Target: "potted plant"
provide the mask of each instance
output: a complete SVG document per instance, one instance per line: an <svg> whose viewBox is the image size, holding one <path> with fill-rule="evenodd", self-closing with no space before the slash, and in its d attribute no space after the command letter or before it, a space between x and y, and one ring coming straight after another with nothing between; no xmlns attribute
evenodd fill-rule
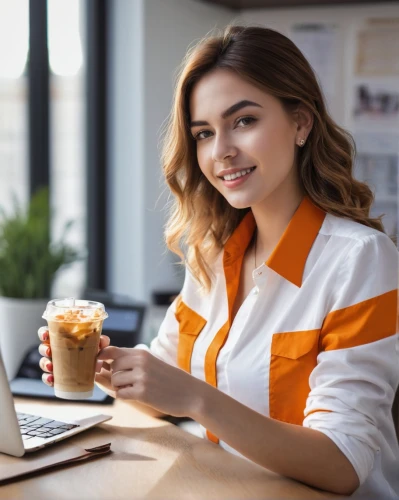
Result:
<svg viewBox="0 0 399 500"><path fill-rule="evenodd" d="M28 350L38 343L37 330L43 323L41 317L51 294L52 285L56 274L60 268L80 259L78 252L66 243L66 238L73 222L66 223L60 241L56 243L51 242L50 229L51 225L48 188L42 188L33 195L25 212L14 199L14 209L10 215L0 208L0 346L9 381L14 378L22 361Z"/></svg>

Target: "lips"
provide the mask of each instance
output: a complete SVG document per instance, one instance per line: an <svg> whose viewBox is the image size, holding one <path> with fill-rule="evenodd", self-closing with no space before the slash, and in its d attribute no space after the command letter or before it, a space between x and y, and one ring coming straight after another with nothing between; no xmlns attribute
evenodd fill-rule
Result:
<svg viewBox="0 0 399 500"><path fill-rule="evenodd" d="M221 172L220 173L217 177L223 180L224 181L232 181L245 176L249 174L255 170L257 166L253 166L249 167L245 167L240 169L227 169Z"/></svg>
<svg viewBox="0 0 399 500"><path fill-rule="evenodd" d="M226 189L232 190L239 189L242 185L246 183L256 168L257 167L250 167L250 168L238 170L235 170L234 174L230 174L226 173L220 179ZM227 170L223 172L221 173L228 172Z"/></svg>

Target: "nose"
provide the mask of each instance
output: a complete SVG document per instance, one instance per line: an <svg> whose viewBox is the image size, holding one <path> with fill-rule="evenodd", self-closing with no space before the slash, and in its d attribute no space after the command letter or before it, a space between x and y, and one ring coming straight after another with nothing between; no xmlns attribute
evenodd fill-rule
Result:
<svg viewBox="0 0 399 500"><path fill-rule="evenodd" d="M220 136L215 139L212 153L212 157L213 161L218 162L223 162L236 156L237 154L237 148L229 141L227 137L222 137Z"/></svg>

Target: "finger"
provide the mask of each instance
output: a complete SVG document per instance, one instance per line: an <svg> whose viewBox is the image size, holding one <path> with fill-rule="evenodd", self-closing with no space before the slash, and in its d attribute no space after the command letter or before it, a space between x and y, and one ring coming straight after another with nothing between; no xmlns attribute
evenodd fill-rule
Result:
<svg viewBox="0 0 399 500"><path fill-rule="evenodd" d="M40 344L38 349L40 354L44 357L46 357L50 358L51 356L51 350L50 346L44 344Z"/></svg>
<svg viewBox="0 0 399 500"><path fill-rule="evenodd" d="M134 383L134 375L132 370L127 370L125 371L121 371L112 374L111 379L112 385L116 388L125 387L123 386L129 385L133 385Z"/></svg>
<svg viewBox="0 0 399 500"><path fill-rule="evenodd" d="M45 326L43 326L39 328L38 333L39 338L42 342L46 342L49 341L49 332L47 327Z"/></svg>
<svg viewBox="0 0 399 500"><path fill-rule="evenodd" d="M113 387L111 381L111 376L110 372L105 371L101 371L101 372L96 374L95 377L95 382L109 389L113 390Z"/></svg>
<svg viewBox="0 0 399 500"><path fill-rule="evenodd" d="M53 386L54 384L54 376L52 374L48 374L44 373L42 376L42 380L45 384L49 386Z"/></svg>
<svg viewBox="0 0 399 500"><path fill-rule="evenodd" d="M125 386L127 387L119 388L116 392L116 398L121 399L128 399L135 400L139 401L139 399L136 394L135 395L134 388L131 386Z"/></svg>
<svg viewBox="0 0 399 500"><path fill-rule="evenodd" d="M133 349L127 348L121 348L113 346L108 346L101 350L98 355L96 359L105 360L114 360L131 353Z"/></svg>
<svg viewBox="0 0 399 500"><path fill-rule="evenodd" d="M133 348L131 349L126 349L127 355L120 357L112 362L112 371L115 372L121 370L133 369L137 367L143 367L146 371L148 367L153 365L159 361L150 351L142 349Z"/></svg>
<svg viewBox="0 0 399 500"><path fill-rule="evenodd" d="M101 335L100 338L100 350L106 348L104 347L108 347L110 344L110 339L109 337L105 335Z"/></svg>
<svg viewBox="0 0 399 500"><path fill-rule="evenodd" d="M51 361L49 361L49 359L45 357L42 357L39 362L39 365L40 367L44 372L51 373L53 372L53 365Z"/></svg>
<svg viewBox="0 0 399 500"><path fill-rule="evenodd" d="M113 361L111 367L113 373L115 373L119 371L131 370L135 368L143 365L141 361L139 356L133 355L126 355L124 356L119 358Z"/></svg>

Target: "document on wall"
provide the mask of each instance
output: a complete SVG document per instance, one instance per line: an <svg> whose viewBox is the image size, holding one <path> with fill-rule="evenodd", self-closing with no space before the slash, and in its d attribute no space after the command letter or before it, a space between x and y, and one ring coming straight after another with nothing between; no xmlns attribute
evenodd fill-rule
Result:
<svg viewBox="0 0 399 500"><path fill-rule="evenodd" d="M334 24L314 23L309 23L305 24L296 24L291 27L291 38L301 51L310 63L316 74L327 102L328 107L331 108L334 102L335 94L335 90L337 86L338 68L338 47L337 49L338 35L337 28Z"/></svg>
<svg viewBox="0 0 399 500"><path fill-rule="evenodd" d="M356 33L356 53L354 63L354 76L353 80L354 102L353 113L354 127L366 130L395 130L399 133L399 19L368 19Z"/></svg>
<svg viewBox="0 0 399 500"><path fill-rule="evenodd" d="M368 19L364 26L357 34L357 54L355 66L355 74L358 76L399 76L399 18L380 18L376 19Z"/></svg>
<svg viewBox="0 0 399 500"><path fill-rule="evenodd" d="M395 130L399 132L399 77L396 82L386 78L371 79L361 78L354 79L354 94L353 121L355 127L364 129Z"/></svg>

